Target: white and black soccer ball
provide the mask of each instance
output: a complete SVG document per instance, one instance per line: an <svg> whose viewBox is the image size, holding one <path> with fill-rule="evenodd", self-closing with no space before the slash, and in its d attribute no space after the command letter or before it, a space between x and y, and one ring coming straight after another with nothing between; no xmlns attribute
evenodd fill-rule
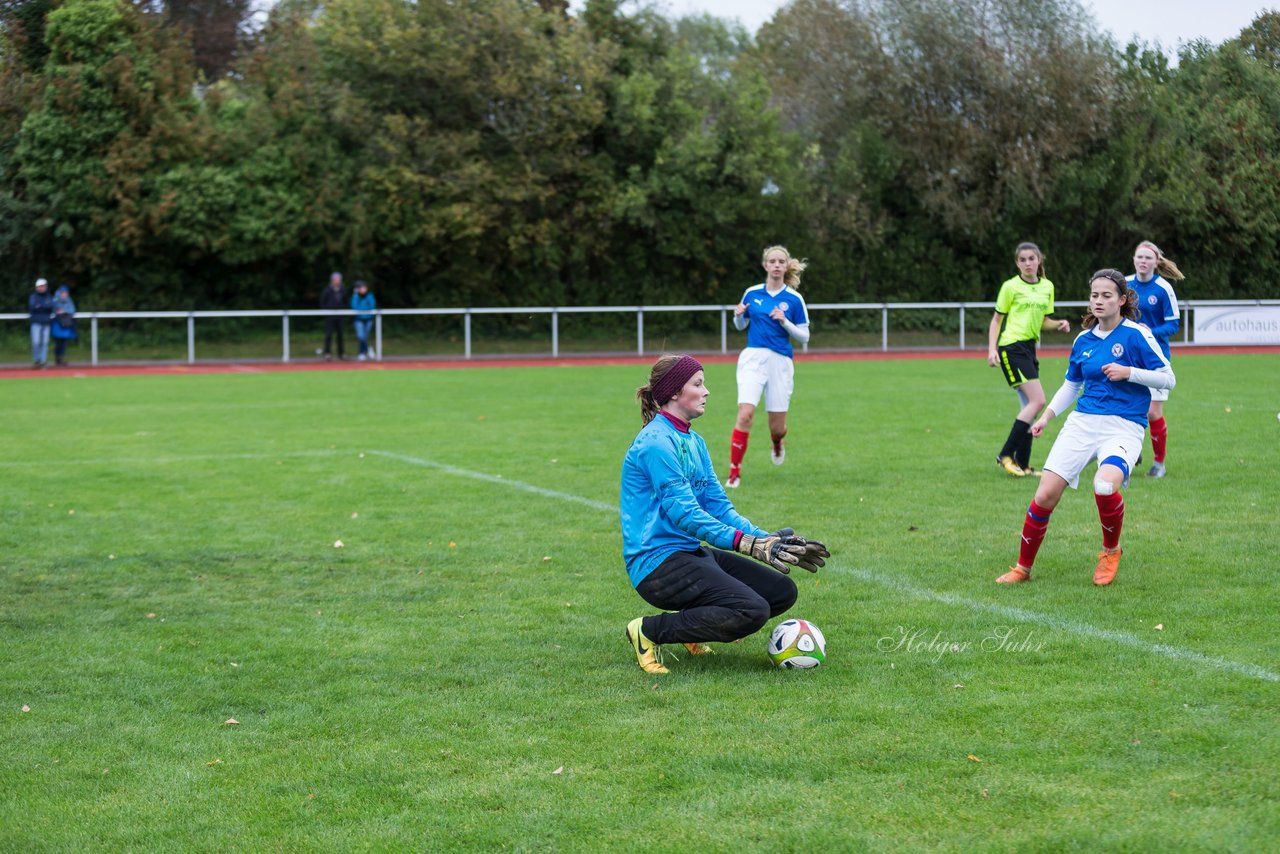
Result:
<svg viewBox="0 0 1280 854"><path fill-rule="evenodd" d="M813 668L825 663L825 638L821 630L811 622L801 619L789 619L776 626L768 640L767 653L770 660L775 666L782 668Z"/></svg>

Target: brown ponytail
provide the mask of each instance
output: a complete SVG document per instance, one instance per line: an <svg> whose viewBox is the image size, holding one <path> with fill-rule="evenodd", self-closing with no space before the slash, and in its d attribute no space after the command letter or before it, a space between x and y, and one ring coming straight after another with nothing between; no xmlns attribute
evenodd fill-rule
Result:
<svg viewBox="0 0 1280 854"><path fill-rule="evenodd" d="M652 389L659 381L675 364L682 357L677 354L669 354L659 357L652 367L648 383L636 389L636 398L640 405L643 425L647 425L657 414L662 407L654 399Z"/></svg>
<svg viewBox="0 0 1280 854"><path fill-rule="evenodd" d="M1024 242L1017 245L1015 249L1015 265L1019 255L1024 251L1031 251L1035 253L1038 259L1037 276L1041 279L1045 277L1044 253L1034 242Z"/></svg>
<svg viewBox="0 0 1280 854"><path fill-rule="evenodd" d="M1105 268L1095 272L1089 279L1090 289L1093 282L1099 279L1105 279L1116 285L1118 294L1124 297L1124 301L1120 309L1121 318L1131 320L1136 322L1139 318L1137 306L1138 297L1136 291L1129 287L1123 273L1113 268ZM1087 330L1098 324L1098 318L1089 311L1081 318L1081 328Z"/></svg>
<svg viewBox="0 0 1280 854"><path fill-rule="evenodd" d="M685 385L699 372L703 370L701 363L691 355L685 354L660 356L653 366L648 384L637 389L636 395L641 405L643 424L647 425L666 404L677 396Z"/></svg>

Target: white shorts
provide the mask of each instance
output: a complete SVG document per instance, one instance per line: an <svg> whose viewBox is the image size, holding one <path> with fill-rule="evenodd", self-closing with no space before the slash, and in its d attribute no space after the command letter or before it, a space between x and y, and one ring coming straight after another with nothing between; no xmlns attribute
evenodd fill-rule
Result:
<svg viewBox="0 0 1280 854"><path fill-rule="evenodd" d="M793 359L766 348L748 347L741 351L737 366L738 403L758 406L763 391L765 399L766 412L787 412L794 387L794 364Z"/></svg>
<svg viewBox="0 0 1280 854"><path fill-rule="evenodd" d="M1080 474L1094 458L1100 462L1113 455L1125 459L1131 472L1141 452L1145 430L1141 425L1119 416L1086 414L1073 411L1069 414L1046 459L1043 468L1063 478L1073 489L1077 488Z"/></svg>
<svg viewBox="0 0 1280 854"><path fill-rule="evenodd" d="M1151 392L1151 397L1152 401L1162 402L1169 400L1169 389L1154 389L1154 388L1150 390Z"/></svg>

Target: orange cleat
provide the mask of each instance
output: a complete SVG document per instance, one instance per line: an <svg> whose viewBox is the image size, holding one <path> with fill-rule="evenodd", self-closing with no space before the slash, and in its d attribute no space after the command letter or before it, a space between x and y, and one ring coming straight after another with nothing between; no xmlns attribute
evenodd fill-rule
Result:
<svg viewBox="0 0 1280 854"><path fill-rule="evenodd" d="M1032 579L1029 571L1016 566L1010 568L1010 571L1000 576L996 579L996 583L1003 584L1012 584L1028 582Z"/></svg>
<svg viewBox="0 0 1280 854"><path fill-rule="evenodd" d="M1104 550L1098 554L1099 559L1093 577L1093 584L1100 586L1109 585L1114 579L1117 573L1121 556L1123 551L1118 548L1115 552L1109 553Z"/></svg>
<svg viewBox="0 0 1280 854"><path fill-rule="evenodd" d="M710 655L714 654L714 650L706 644L700 643L686 643L683 644L690 654L695 656L704 655Z"/></svg>

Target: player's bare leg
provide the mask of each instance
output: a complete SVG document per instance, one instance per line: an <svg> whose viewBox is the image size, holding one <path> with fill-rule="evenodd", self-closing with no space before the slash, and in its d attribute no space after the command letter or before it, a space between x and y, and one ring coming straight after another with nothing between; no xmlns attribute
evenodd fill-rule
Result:
<svg viewBox="0 0 1280 854"><path fill-rule="evenodd" d="M781 465L785 458L785 449L783 445L783 440L787 433L786 419L787 411L775 412L769 411L768 416L770 433L772 442L771 459L774 465Z"/></svg>

